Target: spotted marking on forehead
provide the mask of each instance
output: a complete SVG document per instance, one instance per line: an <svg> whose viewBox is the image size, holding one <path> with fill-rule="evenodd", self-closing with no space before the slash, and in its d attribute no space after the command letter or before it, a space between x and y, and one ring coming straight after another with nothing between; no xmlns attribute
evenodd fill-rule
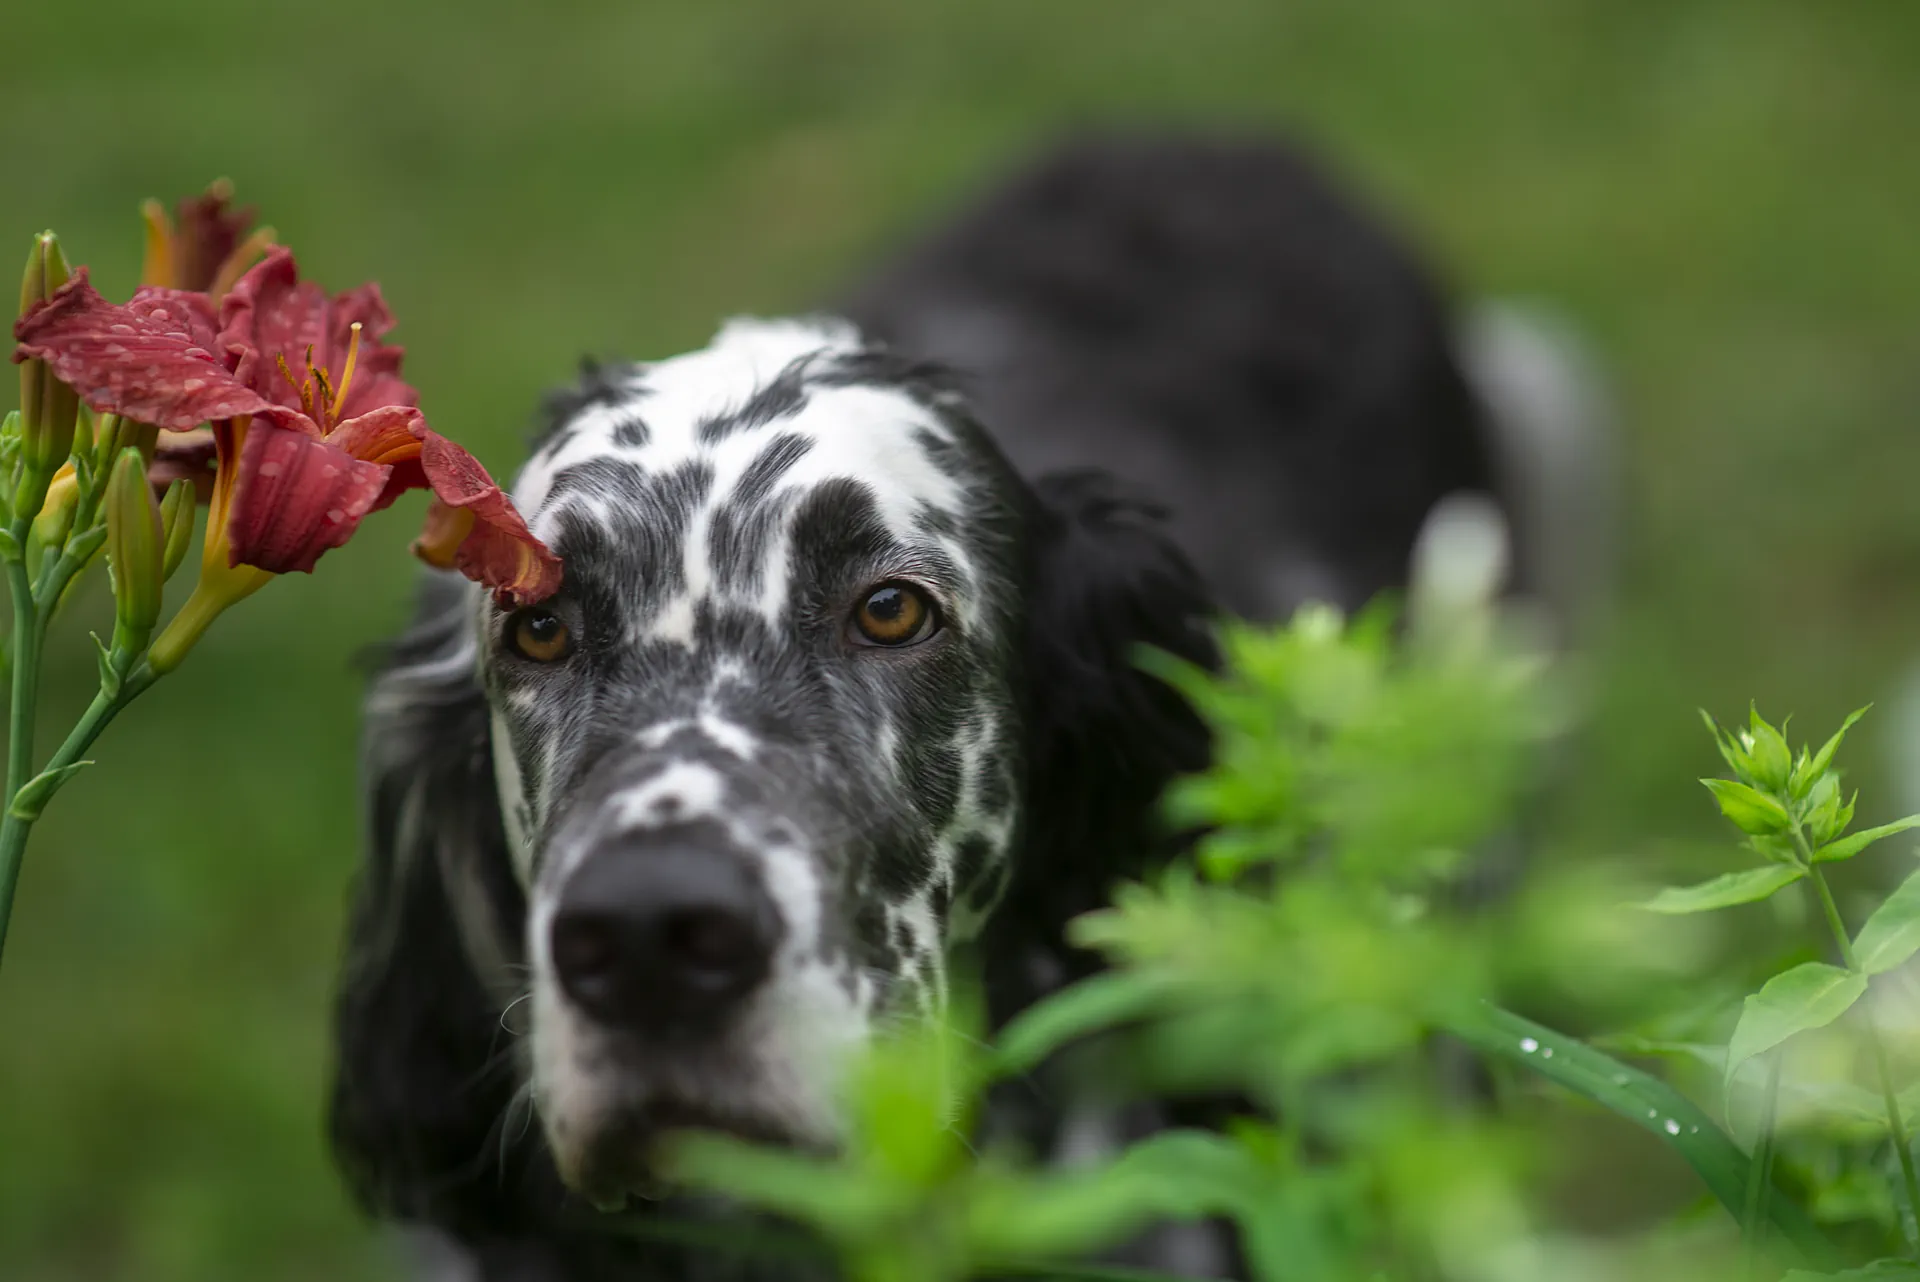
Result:
<svg viewBox="0 0 1920 1282"><path fill-rule="evenodd" d="M777 624L791 597L792 526L807 496L835 483L857 486L861 505L900 548L953 571L963 588L972 586L961 540L969 486L968 452L925 389L886 382L853 328L835 322L735 322L725 327L708 348L614 377L602 374L596 391L558 429L523 472L514 495L538 535L565 547L568 533L624 517L659 524L652 606L636 624L636 640L670 640L690 645L703 600L744 607ZM967 624L975 604L964 590L950 606L958 623ZM662 478L697 479L698 485L666 485Z"/></svg>

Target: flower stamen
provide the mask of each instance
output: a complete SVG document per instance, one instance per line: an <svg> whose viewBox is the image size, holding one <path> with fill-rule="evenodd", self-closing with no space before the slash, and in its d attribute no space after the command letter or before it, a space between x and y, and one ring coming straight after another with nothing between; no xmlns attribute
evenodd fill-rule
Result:
<svg viewBox="0 0 1920 1282"><path fill-rule="evenodd" d="M327 372L323 366L313 369L313 376L319 386L316 398L316 412L310 415L319 425L323 433L329 433L336 424L339 401L335 394Z"/></svg>
<svg viewBox="0 0 1920 1282"><path fill-rule="evenodd" d="M332 401L336 414L343 410L350 391L356 367L362 331L362 323L357 321L351 324L349 346L343 371L337 393Z"/></svg>
<svg viewBox="0 0 1920 1282"><path fill-rule="evenodd" d="M310 418L314 417L312 398L311 377L304 383L296 380L285 358L284 353L276 354L276 362L283 377L287 382L300 396L303 412ZM309 371L311 374L310 347L309 349Z"/></svg>

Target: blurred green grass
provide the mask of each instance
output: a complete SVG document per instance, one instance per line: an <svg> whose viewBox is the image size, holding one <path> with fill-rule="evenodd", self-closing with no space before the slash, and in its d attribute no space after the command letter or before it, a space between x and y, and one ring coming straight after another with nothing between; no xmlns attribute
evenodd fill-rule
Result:
<svg viewBox="0 0 1920 1282"><path fill-rule="evenodd" d="M1732 713L1751 695L1818 728L1846 707L1884 695L1920 642L1920 527L1910 497L1920 461L1920 239L1912 131L1920 121L1920 5L1812 5L1761 0L1377 0L880 4L877 0L518 4L258 3L26 5L0 10L0 248L51 224L113 295L137 273L137 202L229 175L322 281L382 280L434 422L510 472L535 398L584 352L654 355L700 343L723 314L803 306L1024 150L1075 124L1192 122L1288 130L1319 145L1468 291L1545 298L1582 324L1611 369L1625 430L1629 502L1622 597L1595 669L1595 734L1554 826L1555 851L1633 853L1713 830L1691 777L1714 766L1692 707ZM100 766L62 796L32 849L0 988L0 1276L19 1282L395 1277L395 1255L340 1195L321 1146L324 1024L346 879L355 861L353 654L398 626L410 577L411 509L379 519L315 578L280 582L220 625L191 663L109 734ZM99 590L63 627L46 727L78 711L93 675L85 629L104 617Z"/></svg>

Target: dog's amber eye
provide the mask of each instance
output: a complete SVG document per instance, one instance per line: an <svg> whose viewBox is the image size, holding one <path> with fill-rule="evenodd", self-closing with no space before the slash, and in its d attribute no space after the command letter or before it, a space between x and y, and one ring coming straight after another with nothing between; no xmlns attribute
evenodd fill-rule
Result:
<svg viewBox="0 0 1920 1282"><path fill-rule="evenodd" d="M867 645L894 647L909 645L925 639L937 629L937 615L934 607L923 592L910 584L889 583L873 589L860 604L853 616L855 639Z"/></svg>
<svg viewBox="0 0 1920 1282"><path fill-rule="evenodd" d="M507 621L506 636L510 648L520 656L537 663L550 663L565 658L572 650L572 638L568 627L551 611L536 606L515 612Z"/></svg>

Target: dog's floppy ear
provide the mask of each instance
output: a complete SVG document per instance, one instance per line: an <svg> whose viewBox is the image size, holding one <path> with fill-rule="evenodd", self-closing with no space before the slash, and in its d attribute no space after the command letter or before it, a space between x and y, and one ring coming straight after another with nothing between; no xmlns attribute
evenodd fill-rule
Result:
<svg viewBox="0 0 1920 1282"><path fill-rule="evenodd" d="M1171 853L1174 843L1157 821L1158 794L1174 773L1202 768L1207 758L1207 730L1183 698L1136 663L1141 647L1154 647L1208 667L1218 662L1211 629L1212 603L1200 576L1163 528L1163 512L1102 472L1076 471L1045 476L1037 482L1028 601L1028 770L1025 833L1002 911L1029 942L1051 944L1068 917L1103 904L1117 879L1138 874Z"/></svg>
<svg viewBox="0 0 1920 1282"><path fill-rule="evenodd" d="M457 1227L481 1221L497 1227L515 1171L505 1170L500 1130L513 1099L512 1039L501 1027L502 1000L482 976L510 974L525 902L511 871L491 765L487 706L475 674L470 589L450 576L431 576L414 626L390 651L368 697L362 752L368 847L352 900L335 1020L336 1063L330 1122L335 1152L359 1200L378 1213Z"/></svg>

